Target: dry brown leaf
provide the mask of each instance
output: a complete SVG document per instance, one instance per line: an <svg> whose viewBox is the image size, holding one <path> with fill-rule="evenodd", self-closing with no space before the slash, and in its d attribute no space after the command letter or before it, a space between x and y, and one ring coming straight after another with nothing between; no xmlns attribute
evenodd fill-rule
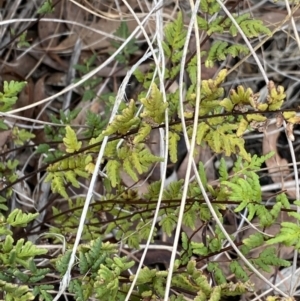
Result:
<svg viewBox="0 0 300 301"><path fill-rule="evenodd" d="M43 99L47 96L45 92L45 79L46 75L42 77L35 83L34 89L34 93L32 101L35 103ZM49 119L46 113L46 110L43 109L43 105L34 108L34 118L37 118L42 121L48 121ZM41 130L33 130L33 132L36 136L34 140L35 142L39 143L43 143L45 140L45 133L43 129L39 129Z"/></svg>
<svg viewBox="0 0 300 301"><path fill-rule="evenodd" d="M26 77L29 72L29 71L33 69L36 63L36 59L31 56L28 54L20 56L15 60L14 60L8 64L3 64L3 69L0 71L3 73L16 73L19 77L23 79L26 78Z"/></svg>
<svg viewBox="0 0 300 301"><path fill-rule="evenodd" d="M276 9L273 8L272 10L267 8L259 10L260 16L257 18L263 21L269 28L270 30L274 30L277 26L278 27L281 22L286 18L287 14L288 13L284 10ZM293 14L293 18L298 19L299 19L300 15L300 11L299 9ZM270 12L271 10L271 14Z"/></svg>
<svg viewBox="0 0 300 301"><path fill-rule="evenodd" d="M276 154L265 162L268 169L269 174L271 178L274 183L281 183L284 190L284 180L291 180L291 177L286 178L291 172L288 166L288 161L285 159L280 157L277 150L277 141L280 133L277 128L275 124L271 124L267 129L264 136L263 143L263 155L267 154L272 151ZM291 188L287 188L287 193L291 198L296 198L296 193L295 189Z"/></svg>
<svg viewBox="0 0 300 301"><path fill-rule="evenodd" d="M16 105L17 108L21 108L26 106L32 103L33 102L34 94L34 84L32 80L30 79L27 80L27 84L24 88L20 93ZM27 118L32 118L33 116L34 109L29 109L16 114L23 116Z"/></svg>
<svg viewBox="0 0 300 301"><path fill-rule="evenodd" d="M102 18L97 18L94 16L92 16L92 21L89 21L89 15L83 10L80 7L69 1L67 1L65 5L64 14L64 20L75 21L78 23L83 24L89 27L85 28L77 25L67 24L70 31L75 33L77 37L71 35L66 40L59 44L59 48L73 47L78 37L83 41L84 45L89 47L91 49L107 48L111 46L110 40L104 35L99 32L96 32L89 29L90 28L110 34L113 34L121 24L121 20L110 20ZM135 20L127 20L126 23L130 32L132 32L138 25ZM144 25L146 32L149 33L150 31L149 26ZM155 24L150 22L149 20L148 25L152 24L153 31Z"/></svg>
<svg viewBox="0 0 300 301"><path fill-rule="evenodd" d="M206 171L207 181L211 181L215 180L215 173L213 163L214 162L210 159L213 157L212 153L210 149L207 145L203 146L196 146L194 152L194 158L196 165L200 162L203 162L204 165L206 165ZM185 179L186 170L188 161L188 153L177 171L178 179ZM191 177L194 176L194 170L192 169L191 173ZM208 164L206 163L209 162Z"/></svg>
<svg viewBox="0 0 300 301"><path fill-rule="evenodd" d="M121 179L125 186L129 188L135 189L140 197L147 193L148 191L149 185L147 181L148 180L142 179L138 182L135 182L126 172L122 171L120 173Z"/></svg>
<svg viewBox="0 0 300 301"><path fill-rule="evenodd" d="M43 63L53 69L60 71L64 71L68 70L68 63L63 60L57 58L59 57L53 53L51 58L47 53L39 51L32 51L31 50L30 55L37 60L42 60ZM54 57L55 59L55 60L53 59Z"/></svg>
<svg viewBox="0 0 300 301"><path fill-rule="evenodd" d="M56 22L48 21L46 22L42 20L38 22L38 31L39 37L41 41L41 45L46 49L50 47L56 47L59 42L60 37L61 35L66 29L65 25L61 22ZM62 18L63 10L62 12L63 5L63 1L59 1L56 5L54 10L53 13L48 13L44 16L49 19L51 18L60 19ZM51 37L52 36L56 35L55 36L57 37ZM50 36L51 38L49 39Z"/></svg>
<svg viewBox="0 0 300 301"><path fill-rule="evenodd" d="M12 131L11 130L8 130L4 131L0 131L0 150L8 141L8 140L10 137Z"/></svg>

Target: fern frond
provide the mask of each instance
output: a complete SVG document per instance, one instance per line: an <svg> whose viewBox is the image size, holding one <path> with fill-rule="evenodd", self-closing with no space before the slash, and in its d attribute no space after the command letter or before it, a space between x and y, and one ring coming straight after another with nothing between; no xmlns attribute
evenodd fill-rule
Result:
<svg viewBox="0 0 300 301"><path fill-rule="evenodd" d="M245 245L247 247L248 248L243 250L248 252L247 253L251 250L264 244L265 240L264 241L264 236L260 233L256 233L251 235L247 238L243 239L244 247Z"/></svg>
<svg viewBox="0 0 300 301"><path fill-rule="evenodd" d="M271 31L265 26L261 20L258 20L254 19L247 13L248 14L243 14L235 18L236 21L244 33L248 38L258 37L259 35L264 34L271 35ZM234 24L232 24L229 29L229 31L234 38L237 35L238 31Z"/></svg>
<svg viewBox="0 0 300 301"><path fill-rule="evenodd" d="M127 108L123 109L122 114L120 115L115 116L114 120L107 127L102 133L102 135L107 136L117 133L123 135L127 133L128 131L138 127L140 120L139 118L135 116L136 114L136 106L134 100L130 100L130 101Z"/></svg>
<svg viewBox="0 0 300 301"><path fill-rule="evenodd" d="M282 243L287 246L293 246L298 250L300 250L300 243L299 239L300 233L300 226L296 224L289 222L282 222L281 224L280 233L276 234L274 238L269 239L266 243L269 244Z"/></svg>
<svg viewBox="0 0 300 301"><path fill-rule="evenodd" d="M77 137L75 131L69 126L67 126L66 129L66 134L65 138L63 138L64 145L66 146L66 152L69 153L73 153L79 151L82 145L82 142L77 141Z"/></svg>
<svg viewBox="0 0 300 301"><path fill-rule="evenodd" d="M220 180L221 182L223 181L227 181L228 179L228 175L226 162L224 158L222 157L220 161L219 172L220 176Z"/></svg>
<svg viewBox="0 0 300 301"><path fill-rule="evenodd" d="M157 125L161 124L164 120L164 118L165 112L168 106L168 103L164 102L161 93L155 84L153 84L151 88L150 98L142 98L140 102L144 105L144 109L140 116L147 122L151 124L153 123Z"/></svg>
<svg viewBox="0 0 300 301"><path fill-rule="evenodd" d="M216 280L218 285L228 282L226 280L226 278L222 270L219 265L219 263L213 262L209 262L207 266L207 270L215 275L215 280Z"/></svg>
<svg viewBox="0 0 300 301"><path fill-rule="evenodd" d="M176 132L170 131L169 136L169 148L170 160L172 163L176 163L177 161L177 146L180 139L180 136Z"/></svg>
<svg viewBox="0 0 300 301"><path fill-rule="evenodd" d="M217 41L212 44L212 45L207 53L207 57L205 61L205 66L208 68L213 67L216 61L224 61L230 54L232 57L236 57L239 55L245 55L249 53L249 49L245 46L240 44L235 44L230 46L229 47L227 42L221 41ZM210 28L209 32L213 30L216 31L222 31L224 30L222 26L218 26L217 28L211 27L213 28Z"/></svg>
<svg viewBox="0 0 300 301"><path fill-rule="evenodd" d="M165 37L166 39L162 43L164 51L166 55L170 60L173 64L178 64L182 58L183 48L185 41L187 32L185 28L184 30L184 25L183 21L182 14L183 13L179 12L176 19L172 22L170 22L166 25L164 29ZM178 74L179 69L178 69L178 65L174 66L177 70L171 70L170 73L170 78L174 77L174 75Z"/></svg>
<svg viewBox="0 0 300 301"><path fill-rule="evenodd" d="M234 273L238 280L247 281L249 278L246 272L245 271L243 266L241 266L239 262L235 260L234 260L230 262L229 267L231 272Z"/></svg>
<svg viewBox="0 0 300 301"><path fill-rule="evenodd" d="M221 61L226 59L226 54L225 49L227 48L228 44L229 43L221 41L217 41L213 43L208 52L207 58L205 62L205 66L208 68L210 68L214 66L214 64L217 60Z"/></svg>
<svg viewBox="0 0 300 301"><path fill-rule="evenodd" d="M110 180L112 187L116 188L115 187L120 183L120 170L121 164L119 161L110 159L107 163L106 168L107 175Z"/></svg>
<svg viewBox="0 0 300 301"><path fill-rule="evenodd" d="M88 299L84 296L82 285L82 284L79 280L75 279L73 280L71 280L69 285L69 289L71 293L74 293L74 297L76 301L84 301Z"/></svg>
<svg viewBox="0 0 300 301"><path fill-rule="evenodd" d="M286 260L284 260L280 258L276 255L276 248L269 247L271 248L267 248L260 253L258 258L252 258L251 261L253 264L260 268L264 271L269 273L271 269L270 267L273 266L282 267L286 267L290 266L290 262Z"/></svg>
<svg viewBox="0 0 300 301"><path fill-rule="evenodd" d="M148 123L144 122L142 122L141 127L140 125L139 129L134 138L133 141L134 144L137 144L141 142L144 142L145 140L149 135L152 129L152 128Z"/></svg>
<svg viewBox="0 0 300 301"><path fill-rule="evenodd" d="M68 195L65 187L65 183L71 183L75 187L79 188L79 182L77 178L79 177L88 178L90 173L92 170L88 169L89 172L86 171L87 164L92 164L92 160L90 155L86 155L81 153L71 157L63 159L60 161L49 165L47 169L48 173L45 179L46 182L50 180L52 191L58 193L64 197L64 198L68 199Z"/></svg>
<svg viewBox="0 0 300 301"><path fill-rule="evenodd" d="M208 22L203 18L197 15L197 21L199 29L204 30L208 30Z"/></svg>
<svg viewBox="0 0 300 301"><path fill-rule="evenodd" d="M268 94L267 98L268 108L270 111L276 110L280 110L281 107L285 98L286 98L286 94L284 92L284 87L280 86L276 87L274 83L275 82L269 81L268 86Z"/></svg>
<svg viewBox="0 0 300 301"><path fill-rule="evenodd" d="M211 15L212 15L219 12L220 10L220 6L217 1L203 0L200 3L200 8L202 12L207 13Z"/></svg>
<svg viewBox="0 0 300 301"><path fill-rule="evenodd" d="M222 16L218 16L210 22L207 26L207 35L209 35L209 36L215 33L220 33L220 34L224 33L224 24L222 23L224 19Z"/></svg>
<svg viewBox="0 0 300 301"><path fill-rule="evenodd" d="M18 98L17 99L17 94L21 92L27 83L25 82L9 81L11 82L4 81L3 90L3 94L1 91L0 94L0 110L1 112L5 112L11 109L16 102Z"/></svg>
<svg viewBox="0 0 300 301"><path fill-rule="evenodd" d="M117 154L118 158L122 163L124 170L134 181L138 181L137 173L141 174L148 171L151 165L154 163L163 161L163 159L159 157L153 155L149 150L142 142L133 146L127 144L123 144L123 146L118 149Z"/></svg>
<svg viewBox="0 0 300 301"><path fill-rule="evenodd" d="M226 49L226 53L231 55L233 57L237 57L239 55L247 55L249 53L249 49L245 46L240 44L235 44L231 46Z"/></svg>
<svg viewBox="0 0 300 301"><path fill-rule="evenodd" d="M9 225L15 227L26 227L28 223L29 223L35 219L36 219L39 214L37 213L31 214L33 213L24 213L19 209L14 209L9 215L6 220Z"/></svg>

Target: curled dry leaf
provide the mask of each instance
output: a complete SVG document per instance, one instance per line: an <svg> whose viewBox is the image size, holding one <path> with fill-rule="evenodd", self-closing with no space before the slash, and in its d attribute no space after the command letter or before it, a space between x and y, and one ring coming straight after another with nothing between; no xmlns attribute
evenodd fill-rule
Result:
<svg viewBox="0 0 300 301"><path fill-rule="evenodd" d="M250 123L251 128L258 130L259 132L263 132L265 131L267 127L269 122L268 119L267 120L263 122L253 121Z"/></svg>
<svg viewBox="0 0 300 301"><path fill-rule="evenodd" d="M265 162L268 169L269 174L271 178L274 183L281 183L284 190L284 180L290 180L291 177L288 177L291 172L288 166L288 161L280 156L277 150L277 141L280 133L275 124L271 124L267 129L264 136L263 143L263 153L264 155L272 151L276 154ZM296 193L295 189L291 188L287 188L287 194L292 198L296 198Z"/></svg>
<svg viewBox="0 0 300 301"><path fill-rule="evenodd" d="M26 78L28 73L33 69L36 64L37 60L30 55L31 54L25 53L27 54L18 57L9 63L5 64L3 64L1 72L2 74L9 73L11 74L16 73L19 77L23 79Z"/></svg>

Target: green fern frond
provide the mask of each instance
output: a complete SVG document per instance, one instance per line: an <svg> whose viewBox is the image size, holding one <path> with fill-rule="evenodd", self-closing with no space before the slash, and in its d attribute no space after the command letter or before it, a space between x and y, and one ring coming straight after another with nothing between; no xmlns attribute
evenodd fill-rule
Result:
<svg viewBox="0 0 300 301"><path fill-rule="evenodd" d="M7 283L4 281L0 280L0 291L5 292L5 299L8 300L28 301L36 299L35 298L35 296L29 291L29 287L27 285L23 285L17 284Z"/></svg>
<svg viewBox="0 0 300 301"><path fill-rule="evenodd" d="M202 243L197 243L192 241L191 243L190 241L190 246L193 254L199 255L201 256L205 256L209 254L209 250L208 247L207 247Z"/></svg>
<svg viewBox="0 0 300 301"><path fill-rule="evenodd" d="M69 198L67 192L65 188L64 178L64 174L62 173L57 173L53 174L49 173L45 180L46 181L51 181L51 188L54 193L58 193L63 197L66 199L68 199Z"/></svg>
<svg viewBox="0 0 300 301"><path fill-rule="evenodd" d="M69 291L72 293L74 293L74 297L76 301L84 301L88 299L87 296L84 296L83 288L82 285L83 283L76 279L73 280L72 279L69 285ZM85 285L87 284L85 283L84 283Z"/></svg>
<svg viewBox="0 0 300 301"><path fill-rule="evenodd" d="M90 173L92 172L92 169L88 169L89 172L85 171L87 166L92 163L91 156L83 154L79 154L68 158L63 159L60 161L49 165L47 169L48 173L45 179L46 182L50 180L52 191L58 193L64 197L64 198L68 199L68 195L65 187L65 183L71 183L73 187L79 188L79 184L78 177L88 178Z"/></svg>
<svg viewBox="0 0 300 301"><path fill-rule="evenodd" d="M28 269L30 262L30 260L34 257L38 255L42 255L46 254L49 250L36 247L32 242L28 241L24 244L25 240L20 238L14 245L14 239L8 234L5 239L4 244L0 248L1 256L1 260L4 265L8 267L15 267L19 264Z"/></svg>
<svg viewBox="0 0 300 301"><path fill-rule="evenodd" d="M197 16L197 21L199 29L204 30L208 30L208 22L203 18L199 16Z"/></svg>
<svg viewBox="0 0 300 301"><path fill-rule="evenodd" d="M144 143L140 143L133 146L127 144L123 144L123 146L118 149L118 158L122 163L124 170L134 181L138 181L137 174L141 174L148 171L153 163L162 162L163 159L152 154L149 149L145 147Z"/></svg>
<svg viewBox="0 0 300 301"><path fill-rule="evenodd" d="M102 133L103 136L108 136L117 133L123 135L127 133L129 131L138 127L140 122L139 118L135 116L136 114L136 107L135 102L134 100L130 100L130 101L127 108L123 109L122 114L120 115L115 116L114 120L107 127Z"/></svg>
<svg viewBox="0 0 300 301"><path fill-rule="evenodd" d="M252 108L256 108L256 103L254 99L254 94L250 87L246 91L243 86L242 87L241 85L236 88L238 89L231 89L230 92L230 99L225 98L225 99L220 102L220 105L226 109L226 111L231 112L235 107L236 106L246 106L248 105L252 107Z"/></svg>
<svg viewBox="0 0 300 301"><path fill-rule="evenodd" d="M249 48L243 45L239 44L234 44L226 49L226 53L231 55L233 57L237 57L239 55L247 55L249 52Z"/></svg>
<svg viewBox="0 0 300 301"><path fill-rule="evenodd" d="M32 289L34 290L32 291L35 297L40 296L38 297L42 300L41 301L45 300L46 301L52 301L53 299L52 295L49 293L48 292L48 291L52 291L54 288L54 286L53 285L49 285L41 284L43 285L36 286Z"/></svg>
<svg viewBox="0 0 300 301"><path fill-rule="evenodd" d="M290 203L285 193L279 193L281 194L277 194L276 197L276 202L282 203L280 204L284 207L282 208L289 209L290 209Z"/></svg>
<svg viewBox="0 0 300 301"><path fill-rule="evenodd" d="M55 261L56 270L62 275L65 273L68 267L69 262L72 251L73 250L68 250L62 255L58 256Z"/></svg>
<svg viewBox="0 0 300 301"><path fill-rule="evenodd" d="M217 60L221 61L226 59L226 54L225 49L227 48L228 44L229 43L221 41L217 41L213 43L208 52L207 58L205 62L205 66L208 68L210 68L214 66L214 64Z"/></svg>
<svg viewBox="0 0 300 301"><path fill-rule="evenodd" d="M226 162L224 158L222 157L220 161L219 172L220 176L220 180L221 182L223 181L227 181L228 179L228 175Z"/></svg>
<svg viewBox="0 0 300 301"><path fill-rule="evenodd" d="M237 124L232 124L226 123L226 119L223 119L222 125L220 125L217 127L211 127L207 134L202 139L207 142L211 149L217 153L224 152L226 156L230 156L232 153L236 153L238 148L240 156L249 161L252 160L250 156L246 151L244 146L245 142L241 137L239 137L234 133L232 133L232 130L237 128ZM208 121L212 122L213 120Z"/></svg>
<svg viewBox="0 0 300 301"><path fill-rule="evenodd" d="M196 202L191 208L184 213L183 219L182 221L185 226L191 228L189 229L195 230L196 228L196 223L198 216L198 214L197 213L200 208L198 204Z"/></svg>
<svg viewBox="0 0 300 301"><path fill-rule="evenodd" d="M201 145L203 140L207 133L209 133L210 129L211 129L209 125L205 122L200 122L197 127L197 132L196 141L198 145Z"/></svg>
<svg viewBox="0 0 300 301"><path fill-rule="evenodd" d="M116 188L115 187L120 183L120 170L121 164L119 161L110 159L107 163L106 168L107 175L110 180L112 187Z"/></svg>
<svg viewBox="0 0 300 301"><path fill-rule="evenodd" d="M149 135L152 129L152 128L148 123L144 122L142 122L141 127L140 125L139 129L134 138L133 141L134 144L137 144L141 142L144 142L145 140Z"/></svg>
<svg viewBox="0 0 300 301"><path fill-rule="evenodd" d="M247 281L249 278L246 272L245 273L244 267L240 265L240 263L236 260L234 260L230 262L229 267L231 272L234 273L238 280Z"/></svg>
<svg viewBox="0 0 300 301"><path fill-rule="evenodd" d="M229 188L230 190L228 197L229 200L236 201L241 201L241 204L234 211L238 212L242 210L250 203L260 203L262 199L261 198L261 191L256 191L256 187L255 186L259 186L259 182L258 177L257 177L253 175L253 178L247 177L247 179L238 178L235 183L227 181L223 181L221 185L226 189L225 187ZM251 221L252 214L249 212L250 217L249 218ZM254 187L252 185L250 184L254 184Z"/></svg>
<svg viewBox="0 0 300 301"><path fill-rule="evenodd" d="M29 131L28 131L24 129L19 129L18 127L14 126L12 130L12 137L15 144L15 145L19 146L23 146L28 140L35 138L35 135Z"/></svg>
<svg viewBox="0 0 300 301"><path fill-rule="evenodd" d="M174 214L169 213L169 214L166 215L162 217L160 223L159 221L159 225L163 228L161 229L171 238L172 232L175 228L177 224L177 216Z"/></svg>
<svg viewBox="0 0 300 301"><path fill-rule="evenodd" d="M17 99L17 94L21 92L27 83L25 82L9 81L11 82L4 81L3 90L3 94L1 91L0 96L0 112L5 112L11 109L15 104L18 98Z"/></svg>
<svg viewBox="0 0 300 301"><path fill-rule="evenodd" d="M268 108L270 111L276 110L280 110L284 100L286 98L286 94L284 92L284 87L280 86L276 87L274 83L275 82L269 81L268 88L268 94L267 98Z"/></svg>
<svg viewBox="0 0 300 301"><path fill-rule="evenodd" d="M260 233L256 233L251 235L247 238L243 239L243 245L244 243L242 250L243 254L248 254L248 252L249 252L255 248L256 248L264 244L265 240L263 235Z"/></svg>
<svg viewBox="0 0 300 301"><path fill-rule="evenodd" d="M200 8L203 13L207 13L211 15L212 15L219 12L221 8L217 1L203 0L200 3Z"/></svg>
<svg viewBox="0 0 300 301"><path fill-rule="evenodd" d="M66 133L65 138L63 138L64 145L66 146L66 152L69 153L73 153L79 151L82 145L82 142L77 141L77 137L75 131L69 126L67 126L66 129Z"/></svg>
<svg viewBox="0 0 300 301"><path fill-rule="evenodd" d="M219 265L219 263L213 262L209 262L207 266L207 270L215 275L215 279L218 285L228 282L226 280L226 278L222 270Z"/></svg>
<svg viewBox="0 0 300 301"><path fill-rule="evenodd" d="M144 109L140 116L148 123L152 124L159 125L164 121L165 116L165 112L168 106L168 103L164 102L161 93L155 84L153 84L151 88L151 90L150 97L146 98L143 98L139 101L144 105Z"/></svg>
<svg viewBox="0 0 300 301"><path fill-rule="evenodd" d="M207 26L207 35L211 36L212 34L216 33L220 33L220 34L224 33L225 28L224 27L224 18L222 16L218 16L210 22Z"/></svg>
<svg viewBox="0 0 300 301"><path fill-rule="evenodd" d="M26 227L27 225L27 224L36 219L39 214L37 213L31 214L33 213L23 213L20 209L16 209L12 211L7 218L6 222L11 226L16 227Z"/></svg>
<svg viewBox="0 0 300 301"><path fill-rule="evenodd" d="M151 283L156 275L157 270L155 269L150 270L148 267L143 267L145 268L141 269L140 273L138 274L137 285L145 284L147 283ZM133 279L133 277L130 278Z"/></svg>
<svg viewBox="0 0 300 301"><path fill-rule="evenodd" d="M186 36L187 31L184 29L184 25L181 12L179 12L176 19L172 22L170 22L166 25L164 29L165 37L165 42L164 40L162 44L166 55L170 59L172 63L179 63L182 57L182 50L185 42Z"/></svg>
<svg viewBox="0 0 300 301"><path fill-rule="evenodd" d="M182 194L182 190L183 180L177 180L179 181L174 181L169 184L165 189L163 193L163 199L170 200L176 199L180 199Z"/></svg>
<svg viewBox="0 0 300 301"><path fill-rule="evenodd" d="M213 287L209 300L210 301L217 301L221 300L221 287L217 286Z"/></svg>
<svg viewBox="0 0 300 301"><path fill-rule="evenodd" d="M290 262L286 260L284 260L280 258L276 255L276 248L274 248L270 247L265 249L260 253L258 258L252 258L251 261L253 264L260 268L264 271L269 273L271 270L270 266L283 267L288 267L290 266Z"/></svg>
<svg viewBox="0 0 300 301"><path fill-rule="evenodd" d="M294 125L295 124L299 124L300 122L300 118L295 111L290 111L286 112L283 112L282 115L285 121L289 123L290 124Z"/></svg>
<svg viewBox="0 0 300 301"><path fill-rule="evenodd" d="M114 259L108 258L106 259L105 264L101 264L99 269L97 273L96 280L94 286L95 296L103 301L118 300L122 294L123 296L122 292L119 292L119 282L121 277L121 273L132 267L134 264L133 260L130 263L126 257L121 258L117 257L112 258Z"/></svg>
<svg viewBox="0 0 300 301"><path fill-rule="evenodd" d="M269 239L266 243L269 244L282 243L287 246L293 246L298 250L300 250L300 243L299 239L300 233L300 226L294 223L288 222L282 222L281 225L280 232L276 234L274 238ZM299 219L297 215L293 215L293 216L298 218ZM291 213L288 214L291 215Z"/></svg>
<svg viewBox="0 0 300 301"><path fill-rule="evenodd" d="M248 38L252 38L257 37L262 34L264 34L271 35L271 31L265 26L261 20L259 20L253 19L248 13L236 17L235 19L238 24L244 33ZM229 29L229 31L234 38L237 35L238 31L234 24L232 24Z"/></svg>
<svg viewBox="0 0 300 301"><path fill-rule="evenodd" d="M180 138L179 134L176 132L170 131L169 134L169 150L170 160L172 163L176 163L178 158L177 157L178 141L179 143Z"/></svg>

